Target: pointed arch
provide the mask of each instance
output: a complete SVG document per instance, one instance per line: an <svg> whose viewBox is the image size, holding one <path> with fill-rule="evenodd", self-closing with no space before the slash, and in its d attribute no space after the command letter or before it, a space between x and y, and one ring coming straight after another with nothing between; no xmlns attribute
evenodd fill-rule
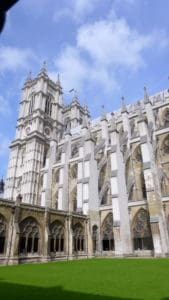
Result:
<svg viewBox="0 0 169 300"><path fill-rule="evenodd" d="M55 220L51 225L50 223L49 230L50 234L49 243L49 251L52 252L62 252L64 251L65 237L65 233L64 226L62 222L58 220Z"/></svg>
<svg viewBox="0 0 169 300"><path fill-rule="evenodd" d="M80 222L79 222L75 224L72 229L73 231L73 251L76 253L81 252L85 250L85 235L84 228Z"/></svg>
<svg viewBox="0 0 169 300"><path fill-rule="evenodd" d="M162 115L162 119L163 121L164 127L169 127L169 108L167 108L169 107L165 108Z"/></svg>
<svg viewBox="0 0 169 300"><path fill-rule="evenodd" d="M39 246L40 234L39 227L38 223L35 218L32 217L28 217L22 221L19 225L20 232L19 243L19 254L26 254L24 255L31 253L31 254L38 253L39 251Z"/></svg>
<svg viewBox="0 0 169 300"><path fill-rule="evenodd" d="M162 141L161 144L161 148L160 146L162 153L162 155L168 155L169 153L169 135L166 135Z"/></svg>
<svg viewBox="0 0 169 300"><path fill-rule="evenodd" d="M151 229L150 224L149 215L148 211L142 208L141 207L135 216L132 224L132 228L133 244L134 250L153 250L153 245Z"/></svg>
<svg viewBox="0 0 169 300"><path fill-rule="evenodd" d="M6 233L6 227L7 223L5 218L1 213L0 215L0 254L3 254L5 251Z"/></svg>
<svg viewBox="0 0 169 300"><path fill-rule="evenodd" d="M101 229L101 233L102 247L103 251L110 251L114 250L114 240L113 223L113 214L111 213L109 213L105 218L102 224Z"/></svg>

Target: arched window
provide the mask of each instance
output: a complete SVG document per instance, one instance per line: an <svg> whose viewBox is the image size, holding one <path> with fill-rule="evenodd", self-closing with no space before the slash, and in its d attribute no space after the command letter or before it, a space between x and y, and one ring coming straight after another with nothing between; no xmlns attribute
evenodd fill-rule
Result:
<svg viewBox="0 0 169 300"><path fill-rule="evenodd" d="M77 178L78 166L79 165L75 164L71 166L70 171L70 175L72 179L76 179Z"/></svg>
<svg viewBox="0 0 169 300"><path fill-rule="evenodd" d="M50 117L52 113L52 100L50 96L47 96L45 104L45 113L49 115Z"/></svg>
<svg viewBox="0 0 169 300"><path fill-rule="evenodd" d="M104 220L102 224L101 231L102 247L103 251L110 251L114 250L114 241L113 224L113 216L110 212Z"/></svg>
<svg viewBox="0 0 169 300"><path fill-rule="evenodd" d="M168 155L169 153L169 137L167 134L167 136L164 140L161 148L163 156L164 155Z"/></svg>
<svg viewBox="0 0 169 300"><path fill-rule="evenodd" d="M32 95L31 98L29 106L29 113L30 115L33 111L35 102L35 95Z"/></svg>
<svg viewBox="0 0 169 300"><path fill-rule="evenodd" d="M145 181L144 176L142 171L141 175L141 178L142 192L143 199L146 199L147 197L147 195Z"/></svg>
<svg viewBox="0 0 169 300"><path fill-rule="evenodd" d="M78 145L74 144L76 145L72 145L71 152L71 157L73 158L78 157L79 153Z"/></svg>
<svg viewBox="0 0 169 300"><path fill-rule="evenodd" d="M6 223L5 219L1 214L0 217L0 254L3 254L5 250L5 246L6 230Z"/></svg>
<svg viewBox="0 0 169 300"><path fill-rule="evenodd" d="M49 153L49 148L44 148L43 161L43 167L47 166L46 165L46 163Z"/></svg>
<svg viewBox="0 0 169 300"><path fill-rule="evenodd" d="M104 184L106 176L107 164L105 163L102 167L99 174L98 185L98 191L100 192Z"/></svg>
<svg viewBox="0 0 169 300"><path fill-rule="evenodd" d="M164 118L163 116L164 122L164 127L169 127L169 109L167 108L164 114Z"/></svg>
<svg viewBox="0 0 169 300"><path fill-rule="evenodd" d="M76 223L73 227L73 249L75 253L79 252L84 251L85 247L85 241L84 230L83 226L79 223Z"/></svg>
<svg viewBox="0 0 169 300"><path fill-rule="evenodd" d="M71 197L72 207L72 211L77 211L77 185L76 185L71 192Z"/></svg>
<svg viewBox="0 0 169 300"><path fill-rule="evenodd" d="M49 238L50 244L49 246L50 252L63 252L64 250L64 228L63 224L59 221L54 221L50 226L49 228L50 232L50 240Z"/></svg>
<svg viewBox="0 0 169 300"><path fill-rule="evenodd" d="M22 221L19 226L20 230L19 249L19 253L22 254L33 253L31 254L38 253L39 239L39 227L35 219L31 217L29 217Z"/></svg>
<svg viewBox="0 0 169 300"><path fill-rule="evenodd" d="M133 234L133 242L134 250L153 250L153 244L151 230L149 220L149 216L147 211L141 208L135 217L132 228Z"/></svg>

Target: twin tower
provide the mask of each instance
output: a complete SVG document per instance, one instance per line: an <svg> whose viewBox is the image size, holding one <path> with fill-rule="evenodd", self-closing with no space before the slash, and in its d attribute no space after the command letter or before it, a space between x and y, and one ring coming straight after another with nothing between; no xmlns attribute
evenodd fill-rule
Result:
<svg viewBox="0 0 169 300"><path fill-rule="evenodd" d="M16 136L10 147L10 156L8 168L7 177L5 188L4 198L11 200L16 200L17 196L21 194L22 202L35 205L50 206L51 188L51 170L52 166L56 161L58 145L59 141L66 135L69 135L71 130L79 125L88 124L89 114L87 107L83 107L79 104L76 94L69 106L64 106L62 97L63 95L62 88L60 83L59 76L56 82L51 81L47 75L45 63L44 63L38 76L33 80L30 73L23 87L22 97L20 103L19 114L16 127ZM46 182L46 186L43 190L40 186L45 184L42 180ZM48 169L47 173L44 174L44 168Z"/></svg>

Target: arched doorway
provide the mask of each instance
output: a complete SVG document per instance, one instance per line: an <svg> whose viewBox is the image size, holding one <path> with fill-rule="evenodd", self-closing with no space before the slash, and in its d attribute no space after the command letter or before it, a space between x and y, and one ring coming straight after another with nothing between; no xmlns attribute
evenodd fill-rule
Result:
<svg viewBox="0 0 169 300"><path fill-rule="evenodd" d="M52 223L49 228L50 232L49 246L49 250L52 254L53 251L54 253L59 252L59 253L64 251L64 228L63 223L57 220Z"/></svg>
<svg viewBox="0 0 169 300"><path fill-rule="evenodd" d="M73 251L76 253L80 252L84 252L85 248L85 241L84 228L81 223L76 223L73 227Z"/></svg>
<svg viewBox="0 0 169 300"><path fill-rule="evenodd" d="M25 255L30 253L31 254L38 253L39 249L39 237L40 239L39 231L39 227L37 222L34 218L30 217L28 217L19 224L20 231L19 246L19 254L25 254Z"/></svg>

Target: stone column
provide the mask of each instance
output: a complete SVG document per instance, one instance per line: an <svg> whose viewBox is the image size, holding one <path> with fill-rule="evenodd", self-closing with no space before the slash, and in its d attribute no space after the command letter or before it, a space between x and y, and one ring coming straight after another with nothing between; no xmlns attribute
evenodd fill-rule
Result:
<svg viewBox="0 0 169 300"><path fill-rule="evenodd" d="M44 244L42 250L43 248L43 256L44 256L43 260L46 261L50 260L49 253L50 253L49 250L49 233L50 235L49 228L49 221L50 215L49 208L47 207L45 207L44 223Z"/></svg>
<svg viewBox="0 0 169 300"><path fill-rule="evenodd" d="M148 129L143 115L140 115L139 123L139 127L141 143L141 150L143 162L143 169L146 188L147 198L147 202L149 211L151 228L154 247L154 256L165 256L168 252L169 243L168 239L167 226L161 200L160 187L158 177L158 172L157 168L155 164L152 145L152 133L147 131Z"/></svg>
<svg viewBox="0 0 169 300"><path fill-rule="evenodd" d="M112 169L111 179L112 204L113 217L114 227L115 251L115 255L127 255L132 252L131 241L131 237L129 220L128 211L128 198L125 179L125 167L122 154L120 149L119 140L118 134L114 124L110 129L111 141L111 171Z"/></svg>
<svg viewBox="0 0 169 300"><path fill-rule="evenodd" d="M9 227L8 236L8 243L6 257L6 263L7 265L11 265L18 264L18 259L19 241L19 226L18 221L20 209L19 205L15 205L11 207L11 215Z"/></svg>
<svg viewBox="0 0 169 300"><path fill-rule="evenodd" d="M68 215L66 217L66 248L67 260L71 260L72 259L73 251L73 243L72 228L72 216Z"/></svg>

